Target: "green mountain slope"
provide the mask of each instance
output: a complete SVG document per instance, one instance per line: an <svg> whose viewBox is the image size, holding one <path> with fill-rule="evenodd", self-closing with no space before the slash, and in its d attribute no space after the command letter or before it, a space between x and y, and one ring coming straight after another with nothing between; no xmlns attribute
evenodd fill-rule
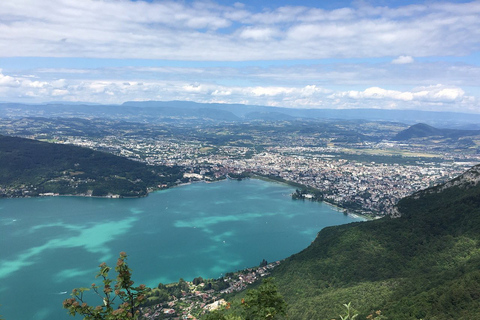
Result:
<svg viewBox="0 0 480 320"><path fill-rule="evenodd" d="M397 207L401 218L384 218L379 220L327 228L321 231L314 242L303 251L289 258L274 271L280 290L287 300L291 319L331 319L341 314L342 304L350 302L360 313L360 320L379 309L389 319L480 319L480 185L480 166L476 166L460 177L444 185L423 191L400 201Z"/></svg>
<svg viewBox="0 0 480 320"><path fill-rule="evenodd" d="M147 188L155 188L162 184L171 185L181 176L179 168L151 166L106 153L70 145L54 144L16 137L0 136L0 196L34 196L44 193L51 193L100 196L114 195L134 197L147 195Z"/></svg>

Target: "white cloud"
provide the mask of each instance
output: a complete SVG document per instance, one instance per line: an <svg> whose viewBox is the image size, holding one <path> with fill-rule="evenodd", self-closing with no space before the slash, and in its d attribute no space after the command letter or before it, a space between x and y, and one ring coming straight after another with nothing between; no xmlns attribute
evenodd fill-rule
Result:
<svg viewBox="0 0 480 320"><path fill-rule="evenodd" d="M16 98L24 96L29 97L37 97L41 98L58 96L67 94L69 92L65 89L67 86L67 82L63 79L58 79L49 81L37 80L30 80L35 77L30 76L20 77L13 77L8 75L4 75L0 69L0 92L2 93L4 98Z"/></svg>
<svg viewBox="0 0 480 320"><path fill-rule="evenodd" d="M287 94L291 93L294 89L293 88L277 87L257 87L253 88L246 88L246 90L250 90L253 95L258 96L275 96Z"/></svg>
<svg viewBox="0 0 480 320"><path fill-rule="evenodd" d="M256 28L248 27L241 31L239 36L244 39L250 39L260 41L265 40L269 40L276 36L278 34L277 30L276 30L272 28Z"/></svg>
<svg viewBox="0 0 480 320"><path fill-rule="evenodd" d="M397 58L393 60L392 59L392 64L406 64L413 63L414 61L413 57L409 56L404 56L402 55Z"/></svg>
<svg viewBox="0 0 480 320"><path fill-rule="evenodd" d="M362 5L354 8L345 8L330 10L301 6L290 6L256 12L243 5L224 6L209 2L133 1L55 0L46 1L26 0L21 1L3 0L0 9L0 44L2 48L0 56L83 57L229 61L285 59L319 59L323 58L412 56L419 57L437 55L463 55L480 50L480 1L465 3L438 3L391 8ZM408 62L408 57L399 60Z"/></svg>
<svg viewBox="0 0 480 320"><path fill-rule="evenodd" d="M444 103L461 102L465 98L469 99L471 97L465 97L465 93L463 89L456 87L450 87L439 84L434 86L422 87L415 88L410 91L405 91L389 90L377 87L372 87L368 88L363 91L356 91L354 90L341 92L337 92L331 95L330 98L345 98L343 97L359 100L375 99L388 101L389 100L408 102L429 102L433 103L438 102Z"/></svg>
<svg viewBox="0 0 480 320"><path fill-rule="evenodd" d="M2 69L0 69L0 87L16 87L20 86L20 82L17 80L10 76L6 76L2 74Z"/></svg>
<svg viewBox="0 0 480 320"><path fill-rule="evenodd" d="M221 90L217 89L215 90L210 94L213 96L228 96L232 95L232 91L230 90Z"/></svg>
<svg viewBox="0 0 480 320"><path fill-rule="evenodd" d="M51 94L53 97L64 96L69 94L69 91L68 90L58 89L54 89Z"/></svg>
<svg viewBox="0 0 480 320"><path fill-rule="evenodd" d="M465 94L464 90L460 88L452 87L447 87L439 84L434 86L415 88L413 92L414 97L420 100L441 101L446 102L461 101Z"/></svg>
<svg viewBox="0 0 480 320"><path fill-rule="evenodd" d="M202 102L235 103L303 108L373 108L441 110L472 112L480 112L480 104L478 82L480 67L463 64L425 63L406 64L399 67L388 62L374 64L339 63L334 65L275 65L268 67L245 66L207 67L116 67L89 69L74 69L70 68L27 70L24 77L0 70L0 93L3 101L25 102L78 101L119 104L131 100L184 100Z"/></svg>

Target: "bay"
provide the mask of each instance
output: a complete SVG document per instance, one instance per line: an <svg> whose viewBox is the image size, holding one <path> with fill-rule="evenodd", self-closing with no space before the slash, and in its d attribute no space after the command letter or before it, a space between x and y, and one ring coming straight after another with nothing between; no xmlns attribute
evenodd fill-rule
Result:
<svg viewBox="0 0 480 320"><path fill-rule="evenodd" d="M195 277L217 278L230 271L234 271L257 265L264 259L270 262L282 259L307 247L321 228L362 220L361 218L348 216L323 203L291 200L292 187L282 184L252 179L241 181L228 180L212 183L197 183L151 193L147 198L131 199L112 199L69 197L32 198L22 199L4 199L0 201L0 233L1 237L0 284L0 314L7 320L71 319L62 308L62 302L75 287L90 286L101 262L114 265L120 251L127 252L129 265L133 270L133 278L137 284L143 283L153 287L161 283L177 282L180 278L190 281Z"/></svg>

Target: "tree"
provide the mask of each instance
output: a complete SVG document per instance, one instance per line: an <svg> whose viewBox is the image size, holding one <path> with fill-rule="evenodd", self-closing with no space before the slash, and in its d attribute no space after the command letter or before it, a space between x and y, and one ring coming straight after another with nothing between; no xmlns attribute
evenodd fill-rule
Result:
<svg viewBox="0 0 480 320"><path fill-rule="evenodd" d="M134 288L134 283L131 279L131 271L128 267L126 260L127 256L125 252L121 252L116 265L115 269L117 276L115 280L108 277L111 268L104 263L99 265L100 271L95 278L102 278L103 286L98 286L94 283L88 288L84 288L73 289L71 297L63 302L63 307L69 311L69 314L73 316L80 315L84 316L84 320L112 320L139 319L140 315L139 305L144 301L147 289L144 284ZM102 303L96 307L88 305L85 301L84 292L92 290L101 298ZM115 309L115 302L119 305Z"/></svg>
<svg viewBox="0 0 480 320"><path fill-rule="evenodd" d="M182 278L180 278L178 284L178 286L180 290L185 292L189 292L190 289L188 283Z"/></svg>
<svg viewBox="0 0 480 320"><path fill-rule="evenodd" d="M263 280L262 284L256 289L249 290L246 294L246 298L242 300L242 305L246 313L246 320L269 319L280 319L286 315L287 305L282 295L277 290L272 278L268 278Z"/></svg>
<svg viewBox="0 0 480 320"><path fill-rule="evenodd" d="M201 277L197 277L195 278L194 278L192 282L194 285L198 285L202 283L204 283L204 279Z"/></svg>

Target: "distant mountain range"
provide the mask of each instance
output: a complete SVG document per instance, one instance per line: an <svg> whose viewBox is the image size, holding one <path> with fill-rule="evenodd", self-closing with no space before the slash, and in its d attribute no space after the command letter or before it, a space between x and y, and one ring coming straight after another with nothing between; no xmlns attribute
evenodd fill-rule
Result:
<svg viewBox="0 0 480 320"><path fill-rule="evenodd" d="M398 122L407 124L424 123L438 127L464 129L480 129L480 114L471 114L447 112L438 112L407 110L355 109L304 109L246 105L236 104L201 103L185 101L129 101L119 105L96 105L86 104L82 105L65 103L37 104L0 103L0 114L4 117L21 117L30 116L53 117L88 117L126 119L133 121L196 121L219 122L252 121L281 121L298 119L321 120L361 120Z"/></svg>
<svg viewBox="0 0 480 320"><path fill-rule="evenodd" d="M388 319L402 320L413 319L462 320L480 319L480 166L475 166L461 176L445 184L419 192L400 201L396 208L400 218L383 218L378 220L324 228L308 248L292 256L275 269L273 274L280 290L287 300L290 319L332 319L343 313L342 304L351 302L353 307L360 312L358 319L364 319L378 311Z"/></svg>

